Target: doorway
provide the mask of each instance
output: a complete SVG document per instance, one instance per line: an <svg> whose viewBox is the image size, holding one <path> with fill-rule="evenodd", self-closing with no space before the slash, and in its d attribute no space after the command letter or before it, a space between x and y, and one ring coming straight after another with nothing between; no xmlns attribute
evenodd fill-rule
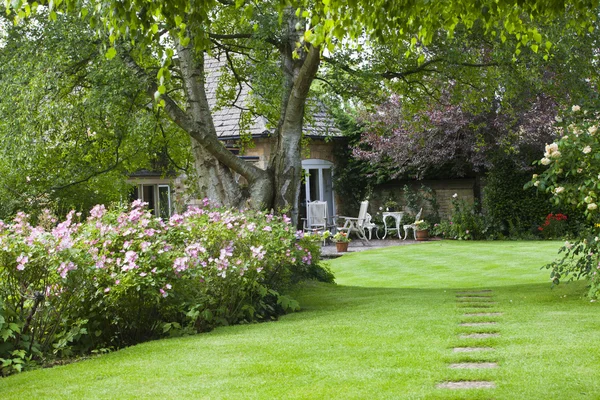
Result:
<svg viewBox="0 0 600 400"><path fill-rule="evenodd" d="M333 163L325 160L313 159L302 160L302 167L304 171L304 182L301 187L299 214L300 217L299 222L301 224L302 218L306 218L307 212L307 203L318 200L327 202L328 212L329 217L336 215L336 210L334 198L333 181L333 175L332 173Z"/></svg>

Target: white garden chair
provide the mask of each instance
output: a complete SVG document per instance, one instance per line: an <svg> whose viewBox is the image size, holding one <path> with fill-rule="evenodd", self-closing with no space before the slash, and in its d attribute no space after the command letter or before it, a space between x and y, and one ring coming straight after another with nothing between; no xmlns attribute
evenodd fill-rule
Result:
<svg viewBox="0 0 600 400"><path fill-rule="evenodd" d="M369 203L369 201L362 201L361 204L358 217L354 217L338 216L337 218L345 219L343 227L337 227L337 231L346 232L349 236L351 232L355 231L357 235L361 240L368 241L371 236L371 231L376 225L370 222L370 216L367 211ZM367 239L365 232L365 228L369 230L369 239ZM367 216L369 217L367 221Z"/></svg>
<svg viewBox="0 0 600 400"><path fill-rule="evenodd" d="M328 211L327 202L323 201L315 201L307 203L307 218L304 219L304 224L303 228L304 232L317 233L323 233L333 227L335 226L328 223Z"/></svg>
<svg viewBox="0 0 600 400"><path fill-rule="evenodd" d="M378 234L378 227L375 223L371 222L372 216L368 213L367 212L366 217L364 224L364 229L369 231L369 240L373 239L372 238L372 230L375 229L375 233L378 240L379 239Z"/></svg>
<svg viewBox="0 0 600 400"><path fill-rule="evenodd" d="M416 231L417 227L416 226L416 222L420 220L421 215L423 209L421 208L419 212L417 214L415 218L415 221L411 224L403 225L404 236L403 240L406 240L408 233L407 235L407 230L412 229L413 231L414 238L416 241Z"/></svg>

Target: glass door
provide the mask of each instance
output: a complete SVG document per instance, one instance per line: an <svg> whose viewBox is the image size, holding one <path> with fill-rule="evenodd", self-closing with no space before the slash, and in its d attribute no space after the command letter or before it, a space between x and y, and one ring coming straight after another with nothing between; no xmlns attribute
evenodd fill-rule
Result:
<svg viewBox="0 0 600 400"><path fill-rule="evenodd" d="M336 214L336 210L334 198L333 181L332 169L333 165L331 162L324 160L311 159L302 161L304 172L305 181L301 188L300 209L300 218L305 218L307 213L306 204L308 202L319 200L320 201L326 201L328 205L328 216L330 218Z"/></svg>

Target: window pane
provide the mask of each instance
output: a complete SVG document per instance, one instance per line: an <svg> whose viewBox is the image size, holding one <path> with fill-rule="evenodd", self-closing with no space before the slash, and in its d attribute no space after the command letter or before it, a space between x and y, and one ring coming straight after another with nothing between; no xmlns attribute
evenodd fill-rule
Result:
<svg viewBox="0 0 600 400"><path fill-rule="evenodd" d="M142 189L143 196L142 200L148 203L148 208L152 213L156 215L155 209L155 185L143 185L143 191Z"/></svg>
<svg viewBox="0 0 600 400"><path fill-rule="evenodd" d="M169 219L171 216L171 209L170 188L168 185L158 185L159 201L159 216L163 219Z"/></svg>

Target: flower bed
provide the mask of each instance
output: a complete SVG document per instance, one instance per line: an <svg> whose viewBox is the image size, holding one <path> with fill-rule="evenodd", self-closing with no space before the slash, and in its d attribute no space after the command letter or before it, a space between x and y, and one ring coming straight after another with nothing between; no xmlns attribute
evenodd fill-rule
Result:
<svg viewBox="0 0 600 400"><path fill-rule="evenodd" d="M280 313L298 308L297 302L279 293L295 281L313 276L332 281L331 274L313 263L319 256L319 247L313 239L296 234L289 218L252 211L243 212L206 207L192 209L167 221L154 218L139 201L126 209L95 206L86 221L79 221L80 216L72 211L59 225L49 213L45 213L36 227L29 224L27 215L19 214L11 224L0 223L0 370L4 374L57 357L70 357L95 351L105 351L164 336L207 331L215 326L276 318Z"/></svg>

